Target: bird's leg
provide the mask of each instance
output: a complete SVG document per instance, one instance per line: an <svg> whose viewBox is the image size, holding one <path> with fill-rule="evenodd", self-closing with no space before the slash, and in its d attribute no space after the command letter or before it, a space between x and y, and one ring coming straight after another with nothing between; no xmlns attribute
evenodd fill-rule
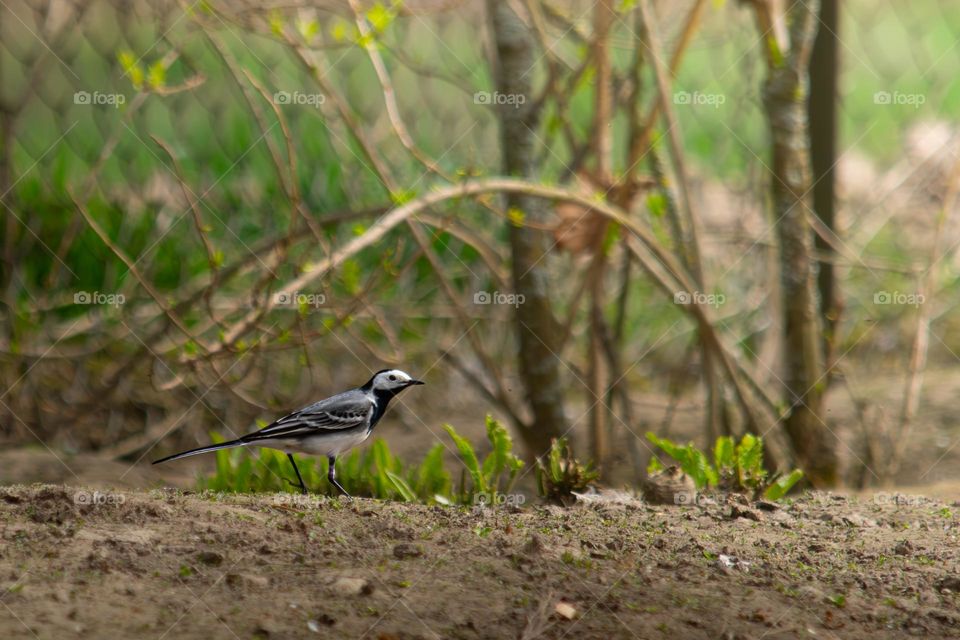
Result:
<svg viewBox="0 0 960 640"><path fill-rule="evenodd" d="M290 452L287 456L293 467L295 471L299 484L302 494L306 495L308 492L293 456ZM295 484L293 482L288 480L291 484Z"/></svg>
<svg viewBox="0 0 960 640"><path fill-rule="evenodd" d="M336 456L328 456L328 481L342 493L345 497L351 497L336 479L335 465L336 461Z"/></svg>

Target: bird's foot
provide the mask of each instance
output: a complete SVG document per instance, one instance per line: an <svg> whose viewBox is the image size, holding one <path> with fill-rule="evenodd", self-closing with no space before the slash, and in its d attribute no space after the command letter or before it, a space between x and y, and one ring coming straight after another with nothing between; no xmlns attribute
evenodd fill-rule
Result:
<svg viewBox="0 0 960 640"><path fill-rule="evenodd" d="M347 499L353 498L342 486L338 481L332 478L328 478L328 479L334 487L340 491L342 497L349 498Z"/></svg>
<svg viewBox="0 0 960 640"><path fill-rule="evenodd" d="M308 495L308 491L305 486L297 482L295 482L289 479L286 479L290 485L299 489L302 495Z"/></svg>

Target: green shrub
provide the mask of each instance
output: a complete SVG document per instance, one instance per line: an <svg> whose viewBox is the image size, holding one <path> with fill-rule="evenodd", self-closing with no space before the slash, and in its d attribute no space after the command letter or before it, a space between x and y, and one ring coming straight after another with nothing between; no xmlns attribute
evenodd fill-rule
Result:
<svg viewBox="0 0 960 640"><path fill-rule="evenodd" d="M686 474L692 478L698 489L711 488L732 491L742 491L771 500L780 500L803 476L803 471L795 469L786 475L779 475L769 478L763 463L763 441L761 437L746 433L737 444L732 438L724 436L717 438L713 450L712 463L709 456L690 443L683 446L649 432L647 438L675 461ZM657 458L652 458L648 472L658 471L662 466Z"/></svg>

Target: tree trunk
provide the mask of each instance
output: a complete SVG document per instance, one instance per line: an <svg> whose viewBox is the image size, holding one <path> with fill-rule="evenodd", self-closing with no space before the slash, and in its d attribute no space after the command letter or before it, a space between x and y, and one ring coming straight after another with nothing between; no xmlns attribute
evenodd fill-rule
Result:
<svg viewBox="0 0 960 640"><path fill-rule="evenodd" d="M544 260L547 236L520 224L512 224L509 229L514 293L523 297L515 312L519 345L519 367L532 417L532 425L522 434L529 453L536 456L549 448L551 438L562 436L567 430L561 374L562 363L557 352L558 327L550 302ZM527 98L518 106L512 104L496 106L500 126L503 170L507 176L526 178L533 176L533 156L537 115L533 105L532 68L535 63L533 37L505 0L488 0L497 57L497 91L504 95ZM539 222L544 219L543 203L526 195L514 193L506 196L508 211L521 211L524 220Z"/></svg>
<svg viewBox="0 0 960 640"><path fill-rule="evenodd" d="M813 47L810 64L810 94L808 104L810 127L810 150L814 184L813 189L814 211L827 230L835 232L835 171L836 159L837 87L839 69L838 40L839 19L838 12L838 0L821 0L820 21L823 26L818 31ZM824 352L828 370L832 362L835 349L835 333L841 309L841 302L836 283L834 264L829 260L823 260L819 264L818 283L821 315L824 323ZM830 256L834 253L832 246L818 235L816 239L816 248L821 254Z"/></svg>
<svg viewBox="0 0 960 640"><path fill-rule="evenodd" d="M784 425L799 463L814 486L833 486L837 481L835 439L822 420L823 394L826 379L822 349L822 333L816 293L816 276L813 233L809 216L813 215L807 201L811 186L806 106L810 52L816 31L818 2L814 0L793 0L786 11L786 16L767 15L766 19L790 25L789 43L768 41L768 75L764 89L764 101L770 128L772 147L772 196L775 222L779 244L784 328L784 381L789 412Z"/></svg>

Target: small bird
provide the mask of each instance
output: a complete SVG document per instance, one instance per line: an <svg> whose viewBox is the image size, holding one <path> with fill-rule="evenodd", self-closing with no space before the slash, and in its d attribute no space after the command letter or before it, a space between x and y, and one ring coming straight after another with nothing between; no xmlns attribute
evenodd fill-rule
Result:
<svg viewBox="0 0 960 640"><path fill-rule="evenodd" d="M256 446L272 448L285 452L293 467L302 493L306 494L307 490L292 453L327 456L329 464L328 481L346 496L350 496L336 479L335 464L338 455L358 445L367 439L384 413L390 400L405 388L425 383L398 369L386 369L378 372L362 386L319 401L283 417L260 430L231 441L182 452L153 462L157 464L208 452L243 446Z"/></svg>

